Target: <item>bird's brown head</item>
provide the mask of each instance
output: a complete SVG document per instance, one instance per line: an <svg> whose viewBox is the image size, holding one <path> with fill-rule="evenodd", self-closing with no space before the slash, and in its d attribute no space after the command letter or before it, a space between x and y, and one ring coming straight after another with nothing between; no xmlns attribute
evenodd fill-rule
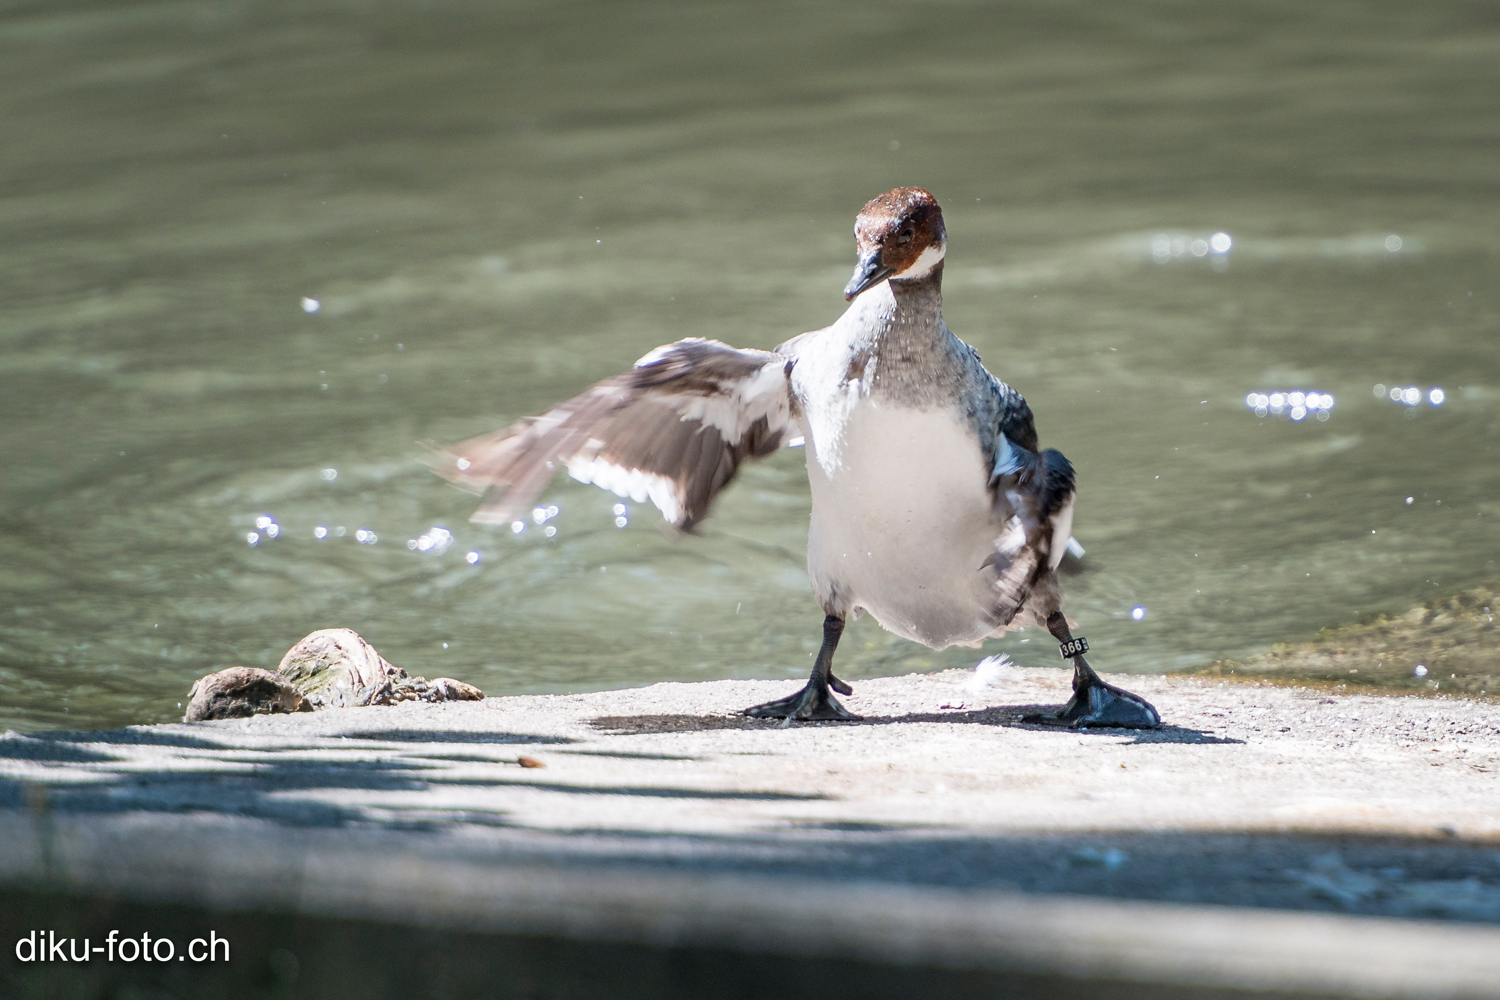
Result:
<svg viewBox="0 0 1500 1000"><path fill-rule="evenodd" d="M925 189L905 187L891 190L871 200L861 209L854 226L859 259L854 275L844 291L847 301L885 280L915 280L928 276L942 261L946 245L946 234L941 211L936 199Z"/></svg>

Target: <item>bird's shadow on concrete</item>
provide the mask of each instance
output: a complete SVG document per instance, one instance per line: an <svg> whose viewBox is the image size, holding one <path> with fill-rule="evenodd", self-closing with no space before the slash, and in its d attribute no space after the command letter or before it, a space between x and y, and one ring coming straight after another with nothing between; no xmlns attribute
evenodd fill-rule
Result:
<svg viewBox="0 0 1500 1000"><path fill-rule="evenodd" d="M729 729L742 730L769 730L810 726L839 727L924 723L972 724L1064 734L1104 736L1130 735L1136 744L1179 743L1208 744L1244 744L1243 740L1220 736L1194 728L1167 724L1151 730L1099 726L1082 728L1025 721L1027 716L1055 714L1062 705L999 705L982 709L921 712L883 716L864 716L856 720L814 722L752 718L739 713L702 715L674 714L603 716L590 720L590 727L609 735L629 735L651 733L694 732Z"/></svg>

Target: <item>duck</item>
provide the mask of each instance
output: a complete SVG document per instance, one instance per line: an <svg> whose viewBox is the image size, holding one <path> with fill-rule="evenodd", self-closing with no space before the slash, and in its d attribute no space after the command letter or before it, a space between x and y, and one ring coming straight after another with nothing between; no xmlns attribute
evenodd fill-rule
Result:
<svg viewBox="0 0 1500 1000"><path fill-rule="evenodd" d="M1086 661L1087 638L1073 636L1057 575L1071 533L1078 477L1060 450L1040 448L1032 410L1019 392L989 372L974 349L951 332L943 320L941 284L948 238L938 199L921 187L900 187L876 196L859 209L854 228L858 264L843 293L848 307L831 325L792 337L769 352L692 336L653 349L626 372L609 377L542 414L438 451L434 471L484 497L471 521L506 525L524 514L557 471L657 508L672 527L691 533L743 465L789 446L804 445L811 496L807 565L813 596L824 613L822 643L806 685L789 696L742 710L751 717L816 721L858 720L837 698L854 692L832 669L846 622L868 612L886 631L932 648L973 647L1022 627L1046 628L1073 665L1072 697L1061 710L1025 720L1072 727L1156 728L1161 715L1143 698L1103 681Z"/></svg>

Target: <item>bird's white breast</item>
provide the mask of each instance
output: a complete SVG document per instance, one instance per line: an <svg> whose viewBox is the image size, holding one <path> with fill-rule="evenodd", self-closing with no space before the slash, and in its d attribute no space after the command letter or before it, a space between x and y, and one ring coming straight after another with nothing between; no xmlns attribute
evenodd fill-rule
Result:
<svg viewBox="0 0 1500 1000"><path fill-rule="evenodd" d="M875 397L849 396L836 434L824 421L807 421L807 464L813 502L809 544L809 569L816 596L845 613L863 607L888 630L936 648L981 640L996 626L987 614L994 600L981 576L981 566L1002 531L992 521L987 469L977 437L956 409L915 409L892 405Z"/></svg>

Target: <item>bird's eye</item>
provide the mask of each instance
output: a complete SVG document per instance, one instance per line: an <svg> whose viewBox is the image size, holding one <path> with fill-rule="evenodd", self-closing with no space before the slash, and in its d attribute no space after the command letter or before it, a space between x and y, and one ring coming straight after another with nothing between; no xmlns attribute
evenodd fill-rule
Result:
<svg viewBox="0 0 1500 1000"><path fill-rule="evenodd" d="M898 241L901 244L905 244L911 242L913 235L911 231L904 231L899 234Z"/></svg>

